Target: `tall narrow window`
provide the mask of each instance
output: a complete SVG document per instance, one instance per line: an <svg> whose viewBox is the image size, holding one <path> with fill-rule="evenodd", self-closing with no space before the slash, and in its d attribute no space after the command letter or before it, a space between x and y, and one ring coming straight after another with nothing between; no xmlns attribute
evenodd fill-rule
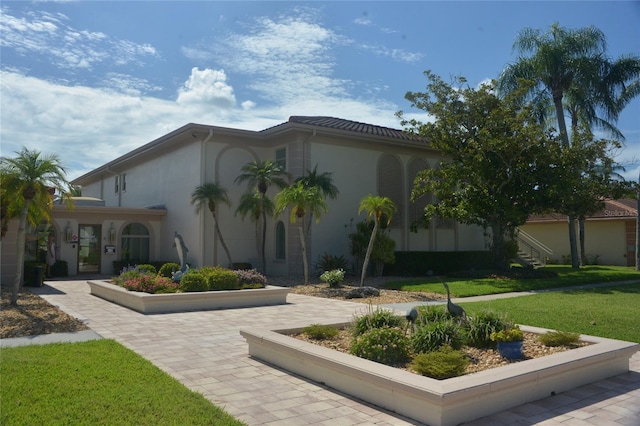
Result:
<svg viewBox="0 0 640 426"><path fill-rule="evenodd" d="M286 148L276 149L276 163L281 166L283 170L286 170L286 165L287 167L286 160Z"/></svg>
<svg viewBox="0 0 640 426"><path fill-rule="evenodd" d="M378 166L378 196L387 197L393 201L397 208L397 212L392 217L390 227L395 228L402 227L404 222L403 218L405 207L404 203L403 184L403 169L401 161L395 156L391 155L383 155L379 161Z"/></svg>
<svg viewBox="0 0 640 426"><path fill-rule="evenodd" d="M121 257L123 261L134 263L145 263L149 261L150 253L150 235L148 229L143 224L137 223L131 223L124 228L121 239Z"/></svg>
<svg viewBox="0 0 640 426"><path fill-rule="evenodd" d="M119 191L119 176L115 176L115 193L118 193Z"/></svg>
<svg viewBox="0 0 640 426"><path fill-rule="evenodd" d="M285 227L282 221L278 221L276 225L276 260L284 260L286 257L286 240Z"/></svg>
<svg viewBox="0 0 640 426"><path fill-rule="evenodd" d="M126 173L123 173L121 182L122 192L126 192Z"/></svg>

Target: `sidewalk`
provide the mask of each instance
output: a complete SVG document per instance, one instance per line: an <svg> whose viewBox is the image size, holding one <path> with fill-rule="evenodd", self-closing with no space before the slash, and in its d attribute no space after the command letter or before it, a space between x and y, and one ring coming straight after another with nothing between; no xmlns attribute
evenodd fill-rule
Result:
<svg viewBox="0 0 640 426"><path fill-rule="evenodd" d="M307 324L312 317L314 322L349 322L355 313L365 312L369 306L363 304L290 294L286 305L255 308L152 315L143 315L90 295L85 281L47 281L46 285L33 291L69 314L83 320L92 330L91 336L113 339L144 357L191 389L202 394L213 403L250 425L416 425L415 421L397 415L335 391L319 384L263 363L248 356L246 343L239 333L240 328L268 324L285 328L294 324ZM467 424L472 426L495 425L640 425L640 351L631 358L630 372L532 403L523 405ZM79 335L59 337L65 340Z"/></svg>

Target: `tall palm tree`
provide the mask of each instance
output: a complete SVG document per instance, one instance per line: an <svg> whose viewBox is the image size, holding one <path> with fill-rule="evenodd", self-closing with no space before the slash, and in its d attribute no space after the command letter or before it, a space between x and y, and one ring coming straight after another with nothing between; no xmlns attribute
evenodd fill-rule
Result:
<svg viewBox="0 0 640 426"><path fill-rule="evenodd" d="M213 217L215 226L216 233L219 237L228 259L229 267L233 265L230 252L223 238L219 225L217 214L217 207L221 204L231 205L230 201L228 197L227 190L217 183L204 183L203 185L197 186L192 194L191 204L196 206L196 213L200 213L202 206L206 204Z"/></svg>
<svg viewBox="0 0 640 426"><path fill-rule="evenodd" d="M263 267L263 272L266 276L266 257L265 253L267 210L265 207L267 202L267 191L270 186L274 185L281 189L285 188L288 184L285 178L287 174L279 164L270 160L265 161L254 161L247 164L241 168L242 174L235 179L236 183L248 182L248 192L251 193L257 190L260 195L261 211L263 221L262 226L261 258Z"/></svg>
<svg viewBox="0 0 640 426"><path fill-rule="evenodd" d="M17 270L12 291L11 305L16 306L22 278L25 250L26 227L28 219L33 223L38 224L45 216L49 217L53 202L53 195L50 188L54 188L66 198L69 191L69 184L66 179L66 171L56 154L43 155L38 151L28 149L24 147L15 158L1 157L0 163L2 190L2 201L12 200L8 207L7 214L19 213L19 223L17 239Z"/></svg>
<svg viewBox="0 0 640 426"><path fill-rule="evenodd" d="M299 232L303 260L304 282L305 285L309 283L308 262L306 248L306 237L305 232L304 219L307 214L315 216L316 223L319 222L321 214L328 211L324 198L319 188L315 186L307 187L301 182L296 182L292 185L285 188L275 196L276 207L274 211L278 214L291 207L290 217L290 221L293 225L300 219L300 234Z"/></svg>
<svg viewBox="0 0 640 426"><path fill-rule="evenodd" d="M307 170L307 175L297 178L295 182L301 182L306 188L317 187L321 192L324 198L336 199L339 193L338 188L333 184L332 173L328 172L318 173L317 168L318 168L317 163L312 171ZM308 234L311 224L312 220L308 220L307 231Z"/></svg>
<svg viewBox="0 0 640 426"><path fill-rule="evenodd" d="M256 253L257 257L260 257L261 250L260 221L264 209L267 215L273 215L275 207L273 202L269 197L262 198L262 195L256 190L253 191L245 193L242 195L238 206L235 212L236 215L240 214L243 221L248 215L250 219L255 222L255 231Z"/></svg>
<svg viewBox="0 0 640 426"><path fill-rule="evenodd" d="M520 56L517 62L506 67L499 78L498 89L502 94L512 92L519 88L521 79L528 80L534 83L528 90L528 98L542 104L550 97L554 106L558 129L564 146L569 148L570 144L565 118L563 99L568 92L579 83L590 89L597 89L599 83L596 79L594 70L606 62L604 55L606 44L604 33L592 26L574 30L568 30L554 23L546 33L536 29L526 28L519 33L514 44L514 49L523 54L531 54L527 57ZM569 236L571 252L572 267L579 268L580 262L578 255L574 213L569 213Z"/></svg>
<svg viewBox="0 0 640 426"><path fill-rule="evenodd" d="M391 221L392 216L397 210L395 203L390 199L386 197L376 196L370 194L361 200L358 212L359 215L362 211L365 211L367 216L367 220L374 220L374 225L368 245L363 264L360 283L361 288L363 285L365 276L376 236L381 222L383 218L387 219L387 226Z"/></svg>

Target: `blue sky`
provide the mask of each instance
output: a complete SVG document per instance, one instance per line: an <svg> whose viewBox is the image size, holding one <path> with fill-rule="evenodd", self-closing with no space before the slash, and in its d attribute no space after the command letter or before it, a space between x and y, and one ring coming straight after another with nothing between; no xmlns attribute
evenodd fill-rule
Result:
<svg viewBox="0 0 640 426"><path fill-rule="evenodd" d="M0 153L10 157L23 146L60 156L71 180L189 122L255 130L259 130L284 122L292 115L327 115L400 129L396 111L414 114L404 96L407 91L424 91L426 82L422 72L429 69L448 80L450 76L465 76L472 85L497 77L505 65L517 59L511 47L519 30L528 27L545 30L554 22L571 29L594 25L605 33L611 58L626 54L640 55L640 1L496 1L326 2L110 1L5 1L1 3ZM626 168L625 177L637 180L640 169L640 99L636 99L625 111L617 124L627 138L625 148L614 154Z"/></svg>

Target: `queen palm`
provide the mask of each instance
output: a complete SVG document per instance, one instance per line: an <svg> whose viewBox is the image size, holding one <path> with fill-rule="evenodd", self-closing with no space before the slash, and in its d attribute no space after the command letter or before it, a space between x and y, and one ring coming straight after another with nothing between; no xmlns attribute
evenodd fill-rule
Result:
<svg viewBox="0 0 640 426"><path fill-rule="evenodd" d="M332 173L328 172L318 173L317 168L318 168L317 163L312 171L307 170L307 175L297 178L295 182L301 182L306 188L317 187L321 192L324 198L336 199L339 193L338 188L333 184ZM309 232L311 221L310 219L307 226L307 233Z"/></svg>
<svg viewBox="0 0 640 426"><path fill-rule="evenodd" d="M53 203L53 194L50 188L55 188L64 198L68 198L69 184L66 179L66 171L56 154L43 155L38 151L25 148L18 152L18 157L12 158L1 157L0 162L2 193L2 203L10 199L5 215L19 217L19 224L17 238L17 254L16 258L17 270L12 291L11 305L16 306L19 290L21 285L25 251L26 226L28 221L36 225L44 218L49 218Z"/></svg>
<svg viewBox="0 0 640 426"><path fill-rule="evenodd" d="M278 214L291 207L290 222L293 224L300 220L299 234L303 260L304 282L305 285L309 283L308 262L306 250L306 239L304 221L305 215L315 216L316 223L319 222L321 214L327 212L327 207L323 196L319 188L315 186L307 187L301 182L295 182L294 184L285 188L275 196L275 212Z"/></svg>
<svg viewBox="0 0 640 426"><path fill-rule="evenodd" d="M244 165L241 169L242 173L235 180L236 183L247 182L249 187L248 193L252 193L257 190L260 195L261 213L263 221L262 226L261 258L263 267L263 273L266 274L266 257L265 253L266 233L266 219L268 211L265 207L267 203L267 191L270 185L274 185L281 189L287 187L287 182L285 178L287 174L279 164L270 160L265 161L254 161Z"/></svg>
<svg viewBox="0 0 640 426"><path fill-rule="evenodd" d="M240 215L243 221L248 215L251 220L255 222L256 254L260 258L261 237L259 232L261 219L263 210L270 216L273 215L275 207L273 201L267 197L263 198L261 194L256 190L245 193L242 195L238 206L235 212L236 215Z"/></svg>
<svg viewBox="0 0 640 426"><path fill-rule="evenodd" d="M386 197L376 196L370 194L361 200L358 212L359 215L362 211L365 211L367 216L367 220L374 220L374 225L368 245L363 264L360 283L360 286L363 286L365 276L376 236L381 222L384 217L387 221L387 226L391 221L392 215L397 211L397 207L392 200Z"/></svg>
<svg viewBox="0 0 640 426"><path fill-rule="evenodd" d="M528 97L535 102L543 105L550 99L554 109L562 142L565 147L570 146L564 111L565 107L563 100L571 91L578 100L580 92L577 88L582 87L585 93L595 94L596 105L606 108L605 100L611 98L606 95L606 90L614 90L616 73L607 73L610 85L605 89L602 70L620 70L620 68L612 68L605 56L606 41L604 34L593 26L574 30L568 30L554 23L545 34L539 30L527 28L519 32L513 48L530 57L520 56L517 62L506 67L499 78L498 89L502 94L512 92L518 88L522 79L533 82L528 91ZM579 268L574 214L569 211L569 235L571 251L572 267ZM625 89L618 103L618 107L626 102L627 97L633 94L634 88L630 91ZM615 103L608 105L615 107ZM615 112L615 108L610 109Z"/></svg>
<svg viewBox="0 0 640 426"><path fill-rule="evenodd" d="M216 233L219 236L221 245L225 251L230 268L233 264L230 252L223 238L219 225L217 214L218 205L222 204L231 205L226 189L216 183L205 183L195 188L195 189L191 196L191 204L196 206L196 213L199 213L202 207L206 204L213 217Z"/></svg>

